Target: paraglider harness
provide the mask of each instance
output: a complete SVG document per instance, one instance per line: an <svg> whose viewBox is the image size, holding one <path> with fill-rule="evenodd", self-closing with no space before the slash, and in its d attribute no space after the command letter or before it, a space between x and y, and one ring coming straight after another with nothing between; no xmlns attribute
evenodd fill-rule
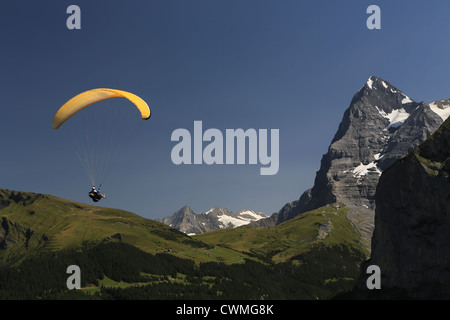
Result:
<svg viewBox="0 0 450 320"><path fill-rule="evenodd" d="M100 201L102 198L106 198L106 194L102 195L99 190L96 189L94 185L89 193L89 197L95 202L96 202Z"/></svg>

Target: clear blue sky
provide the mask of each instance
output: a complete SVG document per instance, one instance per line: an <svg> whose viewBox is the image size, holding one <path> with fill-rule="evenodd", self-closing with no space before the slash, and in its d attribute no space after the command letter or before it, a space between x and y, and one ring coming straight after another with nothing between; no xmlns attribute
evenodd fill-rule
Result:
<svg viewBox="0 0 450 320"><path fill-rule="evenodd" d="M103 87L127 90L140 96L149 103L153 113L151 120L139 122L134 129L135 138L116 146L120 152L103 188L109 197L101 205L128 210L151 219L167 216L187 204L199 213L216 205L235 211L246 208L271 214L312 186L322 156L326 151L353 96L371 75L381 76L416 101L432 101L450 97L450 26L448 1L363 1L237 0L105 1L63 0L17 1L2 1L0 16L0 188L45 193L90 204L87 194L90 182L77 157L73 143L51 127L53 116L61 105L74 95L89 89ZM259 176L260 165L174 165L171 160L171 133L178 128L193 130L194 120L202 120L204 128L233 129L280 129L280 169L275 176ZM368 30L366 9L372 3L381 7L381 30ZM68 30L66 8L74 3L81 8L81 30Z"/></svg>

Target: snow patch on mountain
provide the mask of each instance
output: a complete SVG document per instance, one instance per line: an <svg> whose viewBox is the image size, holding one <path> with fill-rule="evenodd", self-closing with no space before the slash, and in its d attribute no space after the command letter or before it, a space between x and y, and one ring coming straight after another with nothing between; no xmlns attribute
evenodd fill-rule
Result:
<svg viewBox="0 0 450 320"><path fill-rule="evenodd" d="M383 110L382 110L376 106L375 107L378 111L384 118L388 119L390 123L387 128L387 129L392 128L396 128L402 125L410 115L404 108L397 109L391 110L393 111L388 114Z"/></svg>
<svg viewBox="0 0 450 320"><path fill-rule="evenodd" d="M379 153L374 155L374 159L377 161L383 157L384 155L381 154L381 152Z"/></svg>
<svg viewBox="0 0 450 320"><path fill-rule="evenodd" d="M443 100L445 101L437 101L430 104L429 105L431 110L436 113L439 117L441 117L444 122L450 115L450 105L449 101ZM447 103L447 105L444 104Z"/></svg>
<svg viewBox="0 0 450 320"><path fill-rule="evenodd" d="M353 169L352 173L353 173L355 178L359 178L366 175L370 172L373 172L378 174L381 175L381 171L380 170L375 163L376 162L372 162L366 165L365 165L362 163Z"/></svg>
<svg viewBox="0 0 450 320"><path fill-rule="evenodd" d="M405 97L402 101L401 103L404 104L413 102L409 97L405 96Z"/></svg>

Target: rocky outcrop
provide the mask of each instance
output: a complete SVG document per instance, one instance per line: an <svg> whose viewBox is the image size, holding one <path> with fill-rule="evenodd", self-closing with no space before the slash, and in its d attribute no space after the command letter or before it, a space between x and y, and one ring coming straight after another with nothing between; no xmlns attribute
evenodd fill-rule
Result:
<svg viewBox="0 0 450 320"><path fill-rule="evenodd" d="M201 217L197 217L197 214L188 206L184 206L179 210L175 212L172 216L164 218L160 221L176 229L185 233L195 233L193 234L201 233L206 231L202 223L203 222Z"/></svg>
<svg viewBox="0 0 450 320"><path fill-rule="evenodd" d="M34 232L30 228L26 229L17 222L13 222L5 217L1 217L0 232L0 250L5 250L10 248L13 246L17 245L21 246L22 245L26 248L28 248L28 244Z"/></svg>
<svg viewBox="0 0 450 320"><path fill-rule="evenodd" d="M402 289L410 298L450 298L450 252L449 248L450 238L450 118L429 139L404 158L396 162L388 169L384 171L377 186L375 224L372 243L371 258L362 267L363 271L371 264L379 266L381 271L381 289ZM366 275L362 274L359 286L364 290Z"/></svg>
<svg viewBox="0 0 450 320"><path fill-rule="evenodd" d="M32 204L35 201L40 198L46 198L47 196L42 194L38 194L30 192L12 191L4 189L0 189L0 210L7 208L11 203L19 204L24 206Z"/></svg>
<svg viewBox="0 0 450 320"><path fill-rule="evenodd" d="M350 208L348 216L369 247L373 230L376 187L381 174L385 170L397 160L404 156L433 133L443 122L450 112L450 101L446 100L428 104L421 102L415 102L388 82L376 77L370 77L363 87L354 96L349 107L345 112L336 134L329 147L328 152L324 154L312 188L304 192L298 200L286 205L278 212L274 214L267 220L254 223L256 225L270 227L292 218L301 213L332 203L339 202Z"/></svg>

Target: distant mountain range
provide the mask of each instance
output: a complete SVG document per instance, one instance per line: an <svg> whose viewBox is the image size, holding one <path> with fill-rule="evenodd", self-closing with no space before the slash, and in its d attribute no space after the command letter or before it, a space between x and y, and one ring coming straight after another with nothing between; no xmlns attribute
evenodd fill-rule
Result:
<svg viewBox="0 0 450 320"><path fill-rule="evenodd" d="M388 82L373 75L354 96L326 153L322 158L319 170L316 175L314 186L302 194L299 199L286 205L267 219L263 219L251 223L256 226L272 227L290 219L304 212L337 202L344 204L351 209L348 213L348 217L364 240L365 244L369 248L374 226L375 192L380 175L397 160L403 157L437 130L444 121L450 114L450 100L441 100L430 103L416 102Z"/></svg>
<svg viewBox="0 0 450 320"><path fill-rule="evenodd" d="M258 220L268 218L268 216L262 213L251 210L242 210L236 213L224 208L213 207L213 208L204 213L195 213L189 206L185 206L172 215L161 220L160 221L172 227L189 235L192 235L225 228L232 228L242 226Z"/></svg>

